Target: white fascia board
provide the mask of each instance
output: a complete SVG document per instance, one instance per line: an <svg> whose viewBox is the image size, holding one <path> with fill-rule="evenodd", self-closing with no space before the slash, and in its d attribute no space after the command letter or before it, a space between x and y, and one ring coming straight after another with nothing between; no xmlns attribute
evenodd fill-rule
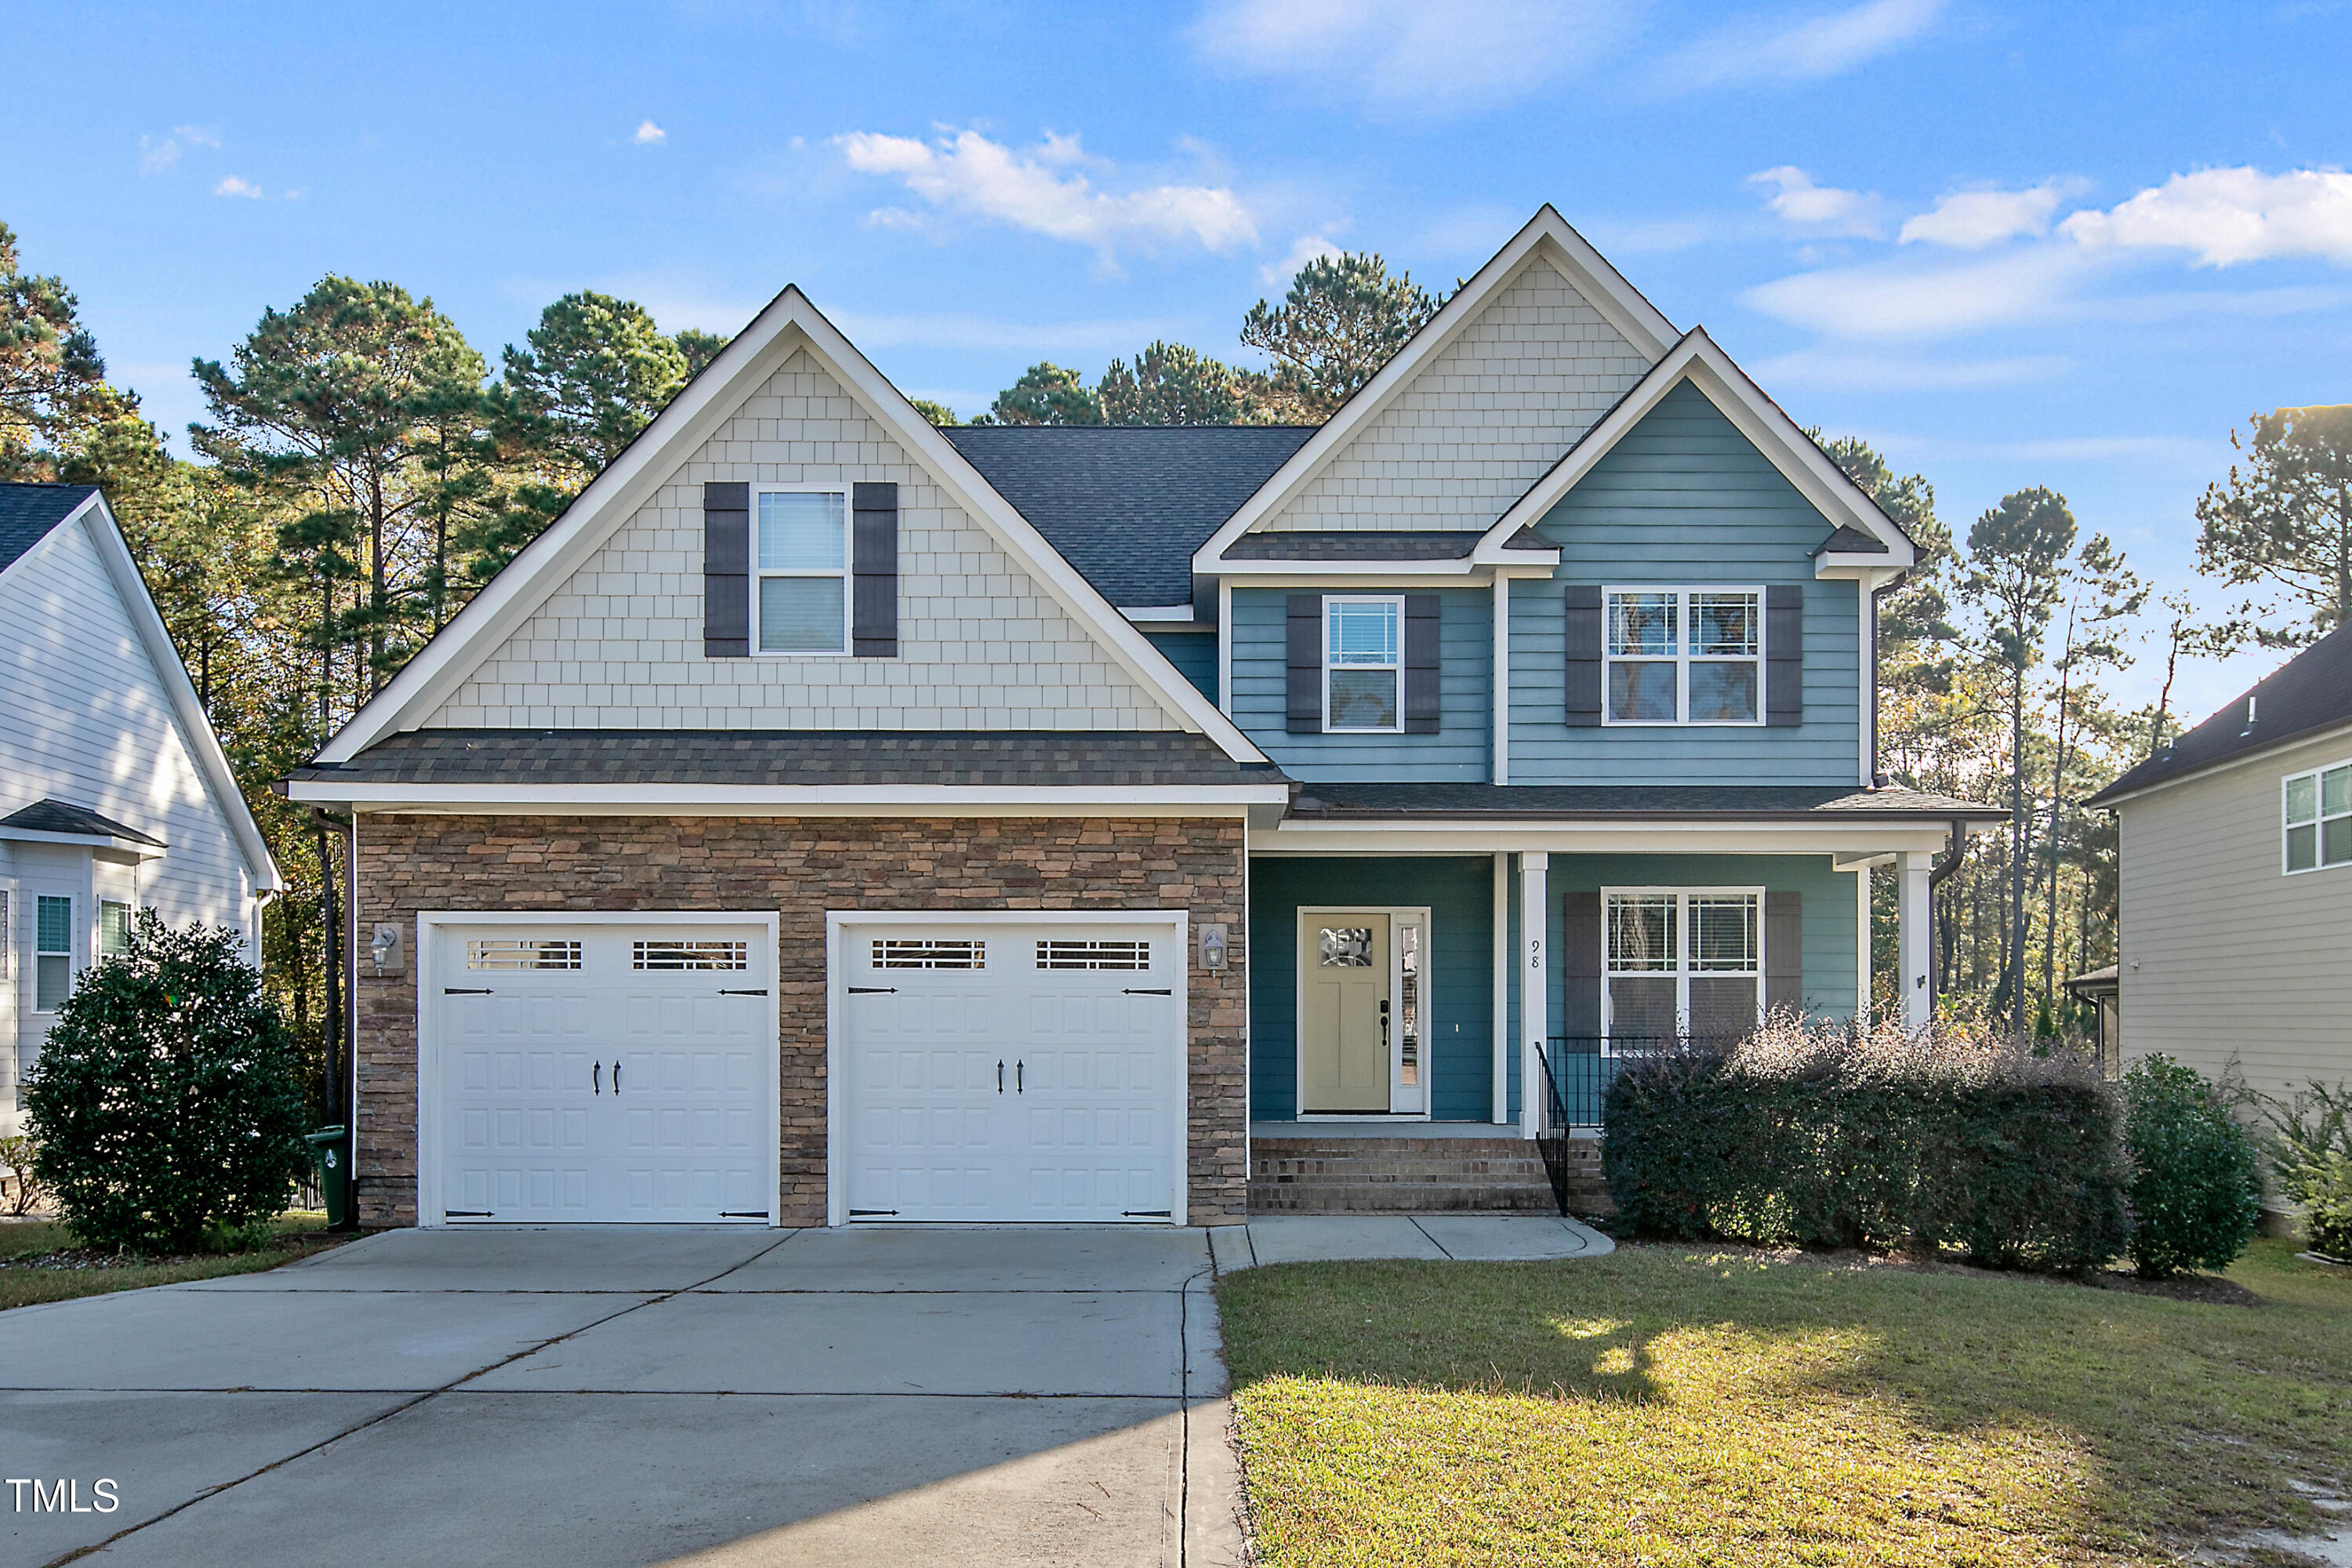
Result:
<svg viewBox="0 0 2352 1568"><path fill-rule="evenodd" d="M1867 589L1874 591L1903 573L1906 568L1889 565L1886 555L1836 552L1825 552L1816 557L1815 577L1822 580L1845 579L1862 581Z"/></svg>
<svg viewBox="0 0 2352 1568"><path fill-rule="evenodd" d="M257 894L272 895L285 890L284 881L173 642L115 519L99 493L94 493L67 521L79 521L97 551L171 705L181 736L198 769L215 809L236 844Z"/></svg>
<svg viewBox="0 0 2352 1568"><path fill-rule="evenodd" d="M1121 607L1118 612L1129 621L1140 625L1183 625L1197 624L1194 605L1189 604L1168 606L1136 606Z"/></svg>
<svg viewBox="0 0 2352 1568"><path fill-rule="evenodd" d="M1832 528L1848 523L1886 543L1887 553L1873 555L1839 554L1828 557L1833 564L1864 564L1897 571L1907 569L1916 560L1916 548L1868 496L1825 455L1698 326L1668 351L1636 386L1487 531L1490 542L1506 539L1539 521L1681 382L1688 379L1823 516Z"/></svg>
<svg viewBox="0 0 2352 1568"><path fill-rule="evenodd" d="M412 727L442 703L670 479L686 454L704 443L794 351L809 351L923 465L949 499L987 532L1161 705L1189 729L1208 735L1238 762L1267 760L1240 730L1220 713L1067 563L821 313L795 286L788 286L576 499L560 520L516 557L318 753L320 762L345 762L387 735Z"/></svg>
<svg viewBox="0 0 2352 1568"><path fill-rule="evenodd" d="M163 847L115 837L105 834L83 834L0 826L0 841L48 844L101 849L127 856L141 862L165 858L168 851Z"/></svg>
<svg viewBox="0 0 2352 1568"><path fill-rule="evenodd" d="M1429 361L1446 348L1530 259L1538 255L1559 269L1591 305L1647 360L1655 362L1679 336L1673 325L1547 203L1346 405L1265 482L1193 555L1194 574L1212 576L1230 568L1220 557L1227 547L1286 502L1350 441L1359 428L1379 416Z"/></svg>
<svg viewBox="0 0 2352 1568"><path fill-rule="evenodd" d="M1046 815L1086 815L1157 807L1185 814L1234 814L1256 805L1286 805L1289 795L1287 784L1091 786L1011 785L735 785L674 784L398 784L358 780L312 779L289 782L288 798L310 803L352 805L369 810L429 809L511 813L546 809L616 808L638 815L665 812L718 816L924 814L951 816L1004 807Z"/></svg>
<svg viewBox="0 0 2352 1568"><path fill-rule="evenodd" d="M1498 853L1602 854L1606 853L1877 855L1905 850L1938 851L1948 839L1948 820L1918 824L1858 823L1841 827L1802 821L1740 823L1677 821L1671 818L1631 819L1621 822L1319 822L1288 818L1275 831L1252 836L1253 855L1456 855Z"/></svg>

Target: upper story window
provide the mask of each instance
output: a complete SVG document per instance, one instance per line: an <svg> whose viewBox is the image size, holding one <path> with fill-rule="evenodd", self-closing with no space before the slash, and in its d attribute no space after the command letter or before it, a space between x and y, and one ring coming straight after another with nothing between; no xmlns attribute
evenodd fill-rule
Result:
<svg viewBox="0 0 2352 1568"><path fill-rule="evenodd" d="M130 951L134 910L129 902L101 899L99 905L100 913L98 951L100 956L117 955Z"/></svg>
<svg viewBox="0 0 2352 1568"><path fill-rule="evenodd" d="M1606 722L1612 724L1692 725L1757 724L1762 722L1762 594L1760 589L1628 587L1607 590L1604 647Z"/></svg>
<svg viewBox="0 0 2352 1568"><path fill-rule="evenodd" d="M1402 596L1334 596L1325 599L1325 727L1326 731L1402 731Z"/></svg>
<svg viewBox="0 0 2352 1568"><path fill-rule="evenodd" d="M753 648L760 653L842 653L847 649L848 624L849 513L846 492L754 489Z"/></svg>
<svg viewBox="0 0 2352 1568"><path fill-rule="evenodd" d="M1606 1033L1615 1044L1685 1035L1696 1037L1744 1037L1758 1026L1762 1000L1761 893L1752 889L1643 890L1609 891L1605 897L1606 978Z"/></svg>
<svg viewBox="0 0 2352 1568"><path fill-rule="evenodd" d="M2284 868L2287 874L2352 863L2352 761L2286 777L2284 782Z"/></svg>
<svg viewBox="0 0 2352 1568"><path fill-rule="evenodd" d="M70 897L41 895L36 899L36 1011L49 1012L60 1006L71 991L73 979L73 900Z"/></svg>

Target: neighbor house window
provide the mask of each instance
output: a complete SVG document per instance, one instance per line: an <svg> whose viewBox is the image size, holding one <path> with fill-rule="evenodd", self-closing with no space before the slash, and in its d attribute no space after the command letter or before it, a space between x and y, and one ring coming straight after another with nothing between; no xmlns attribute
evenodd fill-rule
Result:
<svg viewBox="0 0 2352 1568"><path fill-rule="evenodd" d="M36 921L36 1010L44 1012L56 1010L70 994L73 978L73 901L70 897L39 896L37 900Z"/></svg>
<svg viewBox="0 0 2352 1568"><path fill-rule="evenodd" d="M2352 863L2352 761L2331 767L2290 776L2284 780L2284 863L2288 873Z"/></svg>
<svg viewBox="0 0 2352 1568"><path fill-rule="evenodd" d="M847 647L849 516L845 492L755 491L754 616L758 651L840 653Z"/></svg>
<svg viewBox="0 0 2352 1568"><path fill-rule="evenodd" d="M1761 721L1762 595L1760 590L1626 588L1608 591L1605 642L1607 721L1615 724L1754 724Z"/></svg>
<svg viewBox="0 0 2352 1568"><path fill-rule="evenodd" d="M100 956L118 955L130 950L133 907L126 901L100 900L99 952Z"/></svg>
<svg viewBox="0 0 2352 1568"><path fill-rule="evenodd" d="M1325 730L1329 731L1402 731L1402 597L1334 597L1326 599Z"/></svg>
<svg viewBox="0 0 2352 1568"><path fill-rule="evenodd" d="M1761 893L1754 890L1640 890L1606 895L1606 1031L1612 1045L1623 1046L1686 1035L1693 1037L1746 1037L1760 1019L1761 948Z"/></svg>

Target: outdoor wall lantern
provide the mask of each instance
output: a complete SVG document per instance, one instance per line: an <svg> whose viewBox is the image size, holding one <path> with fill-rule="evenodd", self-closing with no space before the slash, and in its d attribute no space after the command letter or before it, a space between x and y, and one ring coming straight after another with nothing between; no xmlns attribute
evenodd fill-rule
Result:
<svg viewBox="0 0 2352 1568"><path fill-rule="evenodd" d="M1228 965L1228 929L1225 924L1203 924L1199 930L1199 963L1203 971L1223 972Z"/></svg>

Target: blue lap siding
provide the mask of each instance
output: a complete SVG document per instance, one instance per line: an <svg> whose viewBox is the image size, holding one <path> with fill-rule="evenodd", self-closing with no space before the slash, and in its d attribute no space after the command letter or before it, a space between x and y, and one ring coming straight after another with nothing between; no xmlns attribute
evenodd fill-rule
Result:
<svg viewBox="0 0 2352 1568"><path fill-rule="evenodd" d="M1213 701L1217 700L1218 639L1213 630L1179 632L1146 629L1142 634L1197 689Z"/></svg>

